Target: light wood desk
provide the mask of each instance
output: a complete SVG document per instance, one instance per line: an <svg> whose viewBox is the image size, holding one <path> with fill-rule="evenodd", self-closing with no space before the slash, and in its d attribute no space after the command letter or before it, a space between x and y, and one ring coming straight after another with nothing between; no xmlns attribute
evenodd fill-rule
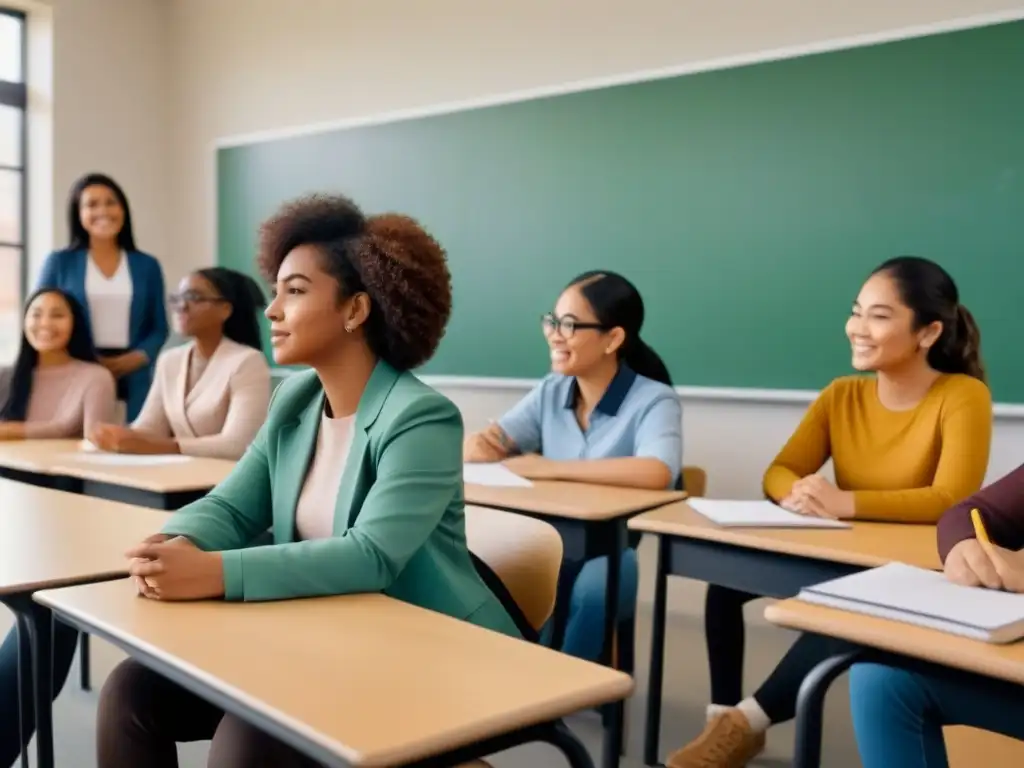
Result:
<svg viewBox="0 0 1024 768"><path fill-rule="evenodd" d="M12 479L137 505L169 510L176 509L202 496L227 477L236 462L190 456L187 461L155 466L134 466L97 463L81 452L79 439L0 442L0 473Z"/></svg>
<svg viewBox="0 0 1024 768"><path fill-rule="evenodd" d="M630 529L658 536L658 560L656 573L644 753L645 764L654 766L658 761L663 675L667 587L668 576L677 575L776 599L794 596L803 587L897 560L932 570L940 567L934 526L857 522L849 529L779 529L723 528L713 523L682 501L652 510L629 520Z"/></svg>
<svg viewBox="0 0 1024 768"><path fill-rule="evenodd" d="M49 488L156 509L171 510L177 509L203 496L230 473L236 463L217 459L190 457L184 462L152 466L141 466L102 464L88 458L94 454L81 452L79 439L0 442L0 477ZM90 688L89 643L88 635L83 633L80 639L80 686L86 690Z"/></svg>
<svg viewBox="0 0 1024 768"><path fill-rule="evenodd" d="M39 690L51 691L51 626L48 614L30 599L35 590L124 577L127 572L126 550L161 527L166 518L166 513L85 497L0 479L0 600L15 612L19 636L19 660L23 681L34 680ZM52 726L49 697L36 697L38 766L52 766ZM31 686L26 685L21 691L21 707L32 707Z"/></svg>
<svg viewBox="0 0 1024 768"><path fill-rule="evenodd" d="M65 619L116 644L142 663L329 766L393 766L415 764L432 757L432 765L452 765L533 740L549 741L564 751L574 767L591 765L582 746L557 720L567 714L629 696L634 684L628 675L379 595L358 595L249 604L220 602L162 603L137 597L129 582L112 582L38 593L35 598Z"/></svg>
<svg viewBox="0 0 1024 768"><path fill-rule="evenodd" d="M620 570L620 552L628 545L626 521L634 515L686 497L683 491L656 491L557 481L533 481L532 487L500 487L465 484L466 503L542 518L554 526L562 536L566 562L580 565L590 558L608 556L604 633L601 662L608 665L613 665L612 651L617 625ZM606 711L603 765L608 768L618 765L624 742L623 706L617 703ZM568 595L559 594L553 619L554 627L552 645L560 648L567 618Z"/></svg>
<svg viewBox="0 0 1024 768"><path fill-rule="evenodd" d="M793 598L767 607L765 617L776 625L841 639L868 650L865 658L897 666L921 661L962 671L976 680L993 679L1005 680L1024 686L1024 642L1007 645L994 645L908 624L806 603ZM801 768L818 767L820 760L822 709L826 692L831 682L860 657L855 651L824 661L809 674L801 688L797 709L797 731L794 767ZM985 760L983 765L992 766L991 760Z"/></svg>

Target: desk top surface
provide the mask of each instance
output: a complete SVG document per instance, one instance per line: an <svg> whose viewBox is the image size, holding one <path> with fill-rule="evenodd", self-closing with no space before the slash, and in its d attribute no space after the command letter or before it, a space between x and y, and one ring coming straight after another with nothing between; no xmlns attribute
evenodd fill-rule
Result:
<svg viewBox="0 0 1024 768"><path fill-rule="evenodd" d="M168 513L140 507L37 487L7 480L0 480L0 594L10 594L122 576L127 573L126 550L146 537L159 531Z"/></svg>
<svg viewBox="0 0 1024 768"><path fill-rule="evenodd" d="M124 648L142 650L349 761L352 765L379 766L399 764L630 695L633 679L622 673L379 595L357 595L249 604L220 602L164 603L139 598L127 580L38 593L36 599L76 618Z"/></svg>
<svg viewBox="0 0 1024 768"><path fill-rule="evenodd" d="M467 483L465 487L466 503L471 504L554 517L594 522L605 521L633 514L686 498L686 494L682 491L633 489L611 486L555 481L534 481L532 487L508 487L486 486Z"/></svg>
<svg viewBox="0 0 1024 768"><path fill-rule="evenodd" d="M684 502L677 502L645 513L629 520L629 528L645 532L712 541L743 547L870 567L878 566L897 561L933 570L942 568L937 549L935 526L864 522L855 522L850 529L805 529L721 527L699 514Z"/></svg>
<svg viewBox="0 0 1024 768"><path fill-rule="evenodd" d="M806 603L797 599L789 599L766 607L765 617L772 623L791 628L839 638L863 645L1024 685L1024 642L1002 645L987 643L901 622Z"/></svg>
<svg viewBox="0 0 1024 768"><path fill-rule="evenodd" d="M0 443L0 467L51 475L64 475L83 480L106 483L158 493L186 492L210 489L222 481L233 469L235 462L212 458L175 456L165 457L166 463L158 463L162 457L145 457L123 456L124 464L118 464L120 455L82 451L80 440L30 440ZM141 466L137 463L151 460L155 463Z"/></svg>

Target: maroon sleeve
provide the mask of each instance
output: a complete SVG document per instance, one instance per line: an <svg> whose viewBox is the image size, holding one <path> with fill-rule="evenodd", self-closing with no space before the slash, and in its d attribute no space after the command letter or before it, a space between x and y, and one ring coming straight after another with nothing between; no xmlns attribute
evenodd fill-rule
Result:
<svg viewBox="0 0 1024 768"><path fill-rule="evenodd" d="M1012 550L1024 549L1024 464L1007 475L946 511L938 523L938 544L940 556L944 562L950 550L961 541L975 537L970 511L975 508L980 511L988 534L993 543L1001 547Z"/></svg>

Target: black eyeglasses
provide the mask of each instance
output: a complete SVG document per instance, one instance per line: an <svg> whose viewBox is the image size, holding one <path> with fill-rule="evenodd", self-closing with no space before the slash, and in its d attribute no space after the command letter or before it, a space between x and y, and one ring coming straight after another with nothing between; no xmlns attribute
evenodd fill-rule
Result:
<svg viewBox="0 0 1024 768"><path fill-rule="evenodd" d="M207 304L218 303L226 301L223 297L207 296L194 291L187 291L180 294L171 294L168 298L168 303L170 307L175 309L194 304Z"/></svg>
<svg viewBox="0 0 1024 768"><path fill-rule="evenodd" d="M541 316L542 329L546 335L557 331L563 338L567 339L572 338L577 330L582 329L607 330L606 326L600 323L582 322L571 316L564 316L560 318L552 313L547 313Z"/></svg>

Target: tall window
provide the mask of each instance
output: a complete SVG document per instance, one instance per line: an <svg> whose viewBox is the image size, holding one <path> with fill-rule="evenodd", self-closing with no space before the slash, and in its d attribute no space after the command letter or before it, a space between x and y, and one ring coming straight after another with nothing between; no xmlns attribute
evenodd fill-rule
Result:
<svg viewBox="0 0 1024 768"><path fill-rule="evenodd" d="M20 306L26 282L26 175L25 170L27 139L25 68L26 64L26 25L24 14L0 7L0 363L13 360L20 337Z"/></svg>

